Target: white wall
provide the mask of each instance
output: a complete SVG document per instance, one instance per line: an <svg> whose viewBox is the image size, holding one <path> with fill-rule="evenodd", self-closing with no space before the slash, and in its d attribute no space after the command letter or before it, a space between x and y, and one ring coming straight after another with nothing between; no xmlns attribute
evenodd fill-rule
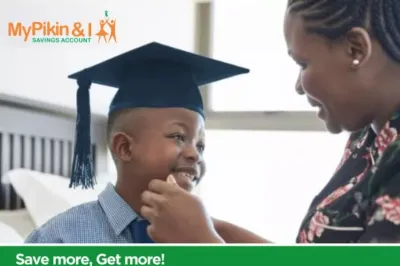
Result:
<svg viewBox="0 0 400 266"><path fill-rule="evenodd" d="M211 215L227 220L251 230L271 240L281 244L289 244L294 243L299 227L312 200L316 196L329 180L338 164L343 152L347 134L334 135L324 132L268 131L256 131L234 130L230 131L218 130L210 130L206 132L207 140L207 145L205 153L207 164L207 173L201 184L201 195Z"/></svg>
<svg viewBox="0 0 400 266"><path fill-rule="evenodd" d="M76 86L75 81L67 79L67 75L149 42L156 41L188 50L193 50L194 14L194 2L186 0L121 0L117 1L93 0L76 0L62 1L40 0L30 1L16 0L14 1L1 1L0 6L0 56L3 68L0 92L75 108ZM9 21L29 24L33 21L58 21L65 24L69 24L77 21L97 23L104 15L105 10L109 11L109 16L117 20L117 44L98 44L96 39L93 39L91 44L37 44L7 37L7 25ZM102 115L107 112L109 102L115 90L106 87L92 86L91 95L92 111Z"/></svg>

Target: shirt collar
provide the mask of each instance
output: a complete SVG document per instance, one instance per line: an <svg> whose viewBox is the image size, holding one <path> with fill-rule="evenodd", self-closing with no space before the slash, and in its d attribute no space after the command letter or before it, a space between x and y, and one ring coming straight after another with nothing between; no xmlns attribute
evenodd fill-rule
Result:
<svg viewBox="0 0 400 266"><path fill-rule="evenodd" d="M110 182L106 187L99 195L98 199L101 206L108 220L116 234L116 235L120 235L131 223L139 217L125 201L120 197L116 191L114 186Z"/></svg>

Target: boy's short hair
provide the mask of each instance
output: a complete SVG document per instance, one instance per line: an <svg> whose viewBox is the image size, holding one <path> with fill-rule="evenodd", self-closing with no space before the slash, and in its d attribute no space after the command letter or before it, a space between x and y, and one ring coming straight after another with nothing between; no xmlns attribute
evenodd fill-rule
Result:
<svg viewBox="0 0 400 266"><path fill-rule="evenodd" d="M109 142L111 139L112 135L115 125L116 124L118 119L120 118L122 111L117 111L112 113L108 116L107 125L107 141Z"/></svg>

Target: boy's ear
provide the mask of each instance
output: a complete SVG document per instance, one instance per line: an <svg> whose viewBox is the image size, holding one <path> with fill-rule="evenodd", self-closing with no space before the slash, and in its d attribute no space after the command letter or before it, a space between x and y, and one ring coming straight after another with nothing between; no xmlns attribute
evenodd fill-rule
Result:
<svg viewBox="0 0 400 266"><path fill-rule="evenodd" d="M114 156L118 159L124 162L128 162L131 161L134 156L134 142L133 138L124 132L117 132L113 134L111 141L111 149Z"/></svg>

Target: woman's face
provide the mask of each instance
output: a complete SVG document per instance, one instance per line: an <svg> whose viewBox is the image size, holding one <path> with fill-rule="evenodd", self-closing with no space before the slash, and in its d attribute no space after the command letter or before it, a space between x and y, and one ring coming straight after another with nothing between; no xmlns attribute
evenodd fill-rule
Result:
<svg viewBox="0 0 400 266"><path fill-rule="evenodd" d="M305 94L308 100L312 106L319 108L318 115L326 124L327 129L333 133L339 133L343 130L350 131L354 131L359 129L370 123L372 119L372 112L368 112L373 104L373 100L369 92L370 88L368 79L363 71L355 71L353 63L355 59L350 47L345 41L333 43L324 38L306 31L301 18L297 16L287 13L285 17L284 32L289 54L301 68L301 69L296 87L296 91L300 94Z"/></svg>

